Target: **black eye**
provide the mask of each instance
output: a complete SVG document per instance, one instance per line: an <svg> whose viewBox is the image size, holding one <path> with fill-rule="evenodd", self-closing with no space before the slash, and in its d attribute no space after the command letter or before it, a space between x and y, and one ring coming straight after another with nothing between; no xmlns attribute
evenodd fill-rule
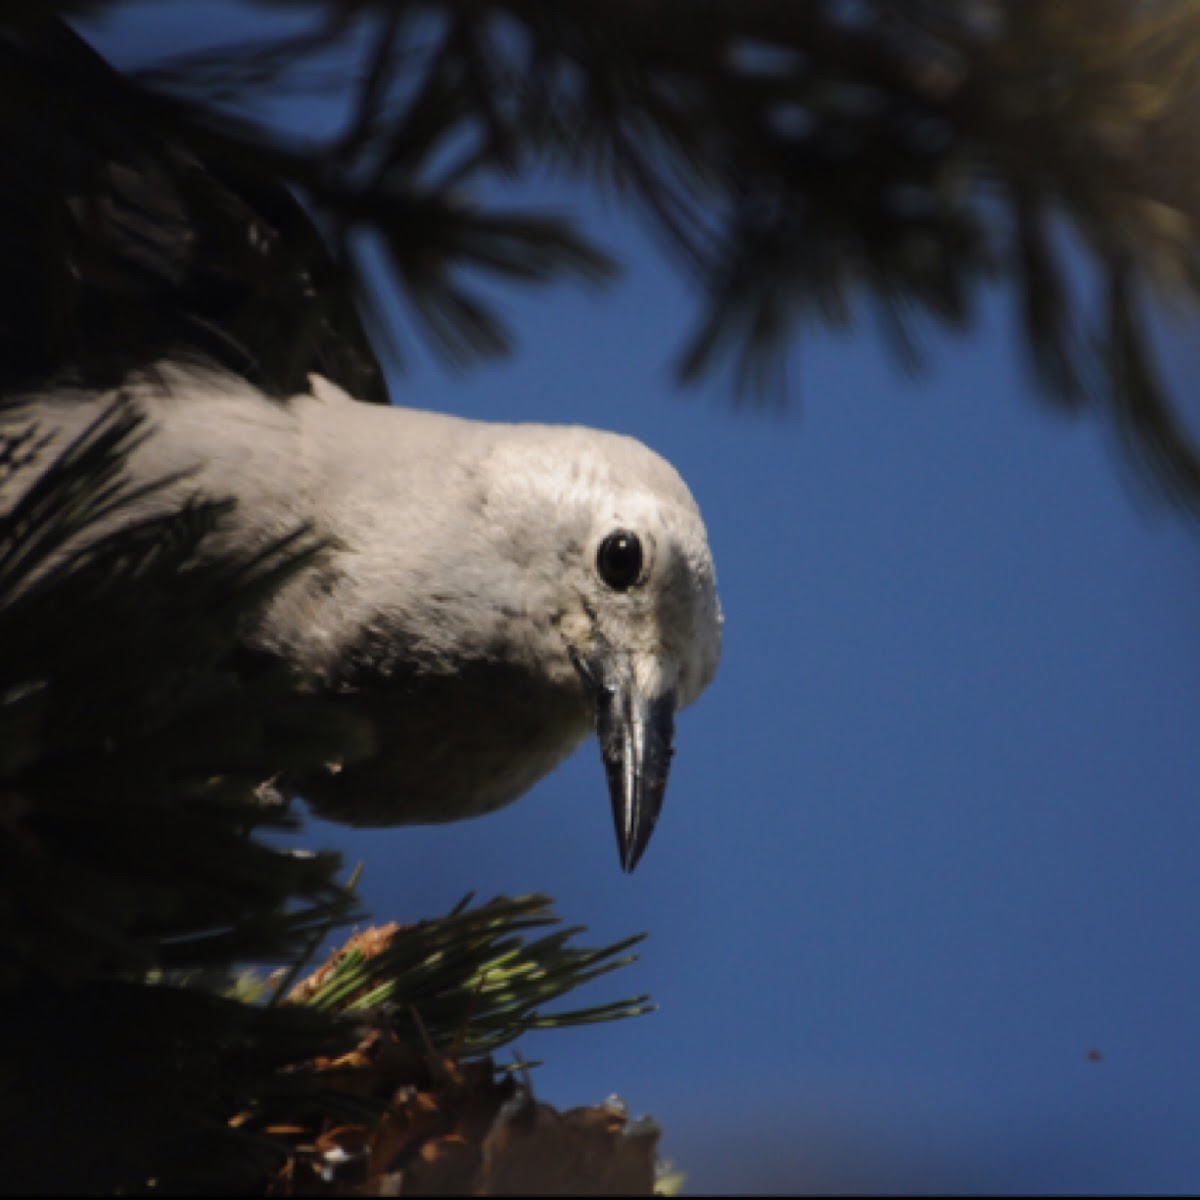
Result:
<svg viewBox="0 0 1200 1200"><path fill-rule="evenodd" d="M608 586L617 591L625 591L637 582L642 572L643 554L641 543L637 535L629 531L619 530L605 537L598 547L595 565L601 578Z"/></svg>

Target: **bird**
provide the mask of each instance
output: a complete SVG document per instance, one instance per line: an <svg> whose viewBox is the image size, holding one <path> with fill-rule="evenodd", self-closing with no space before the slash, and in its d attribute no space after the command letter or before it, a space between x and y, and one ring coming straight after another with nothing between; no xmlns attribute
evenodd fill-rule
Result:
<svg viewBox="0 0 1200 1200"><path fill-rule="evenodd" d="M140 503L160 509L194 497L236 501L230 516L209 537L213 551L253 551L304 525L327 549L277 593L247 638L250 650L288 663L303 686L334 697L371 729L374 750L364 758L277 783L323 817L357 827L439 823L476 817L513 803L595 734L607 779L622 869L631 873L644 853L664 803L678 711L696 700L713 679L720 659L723 618L706 528L690 489L670 463L633 437L579 426L483 421L355 399L331 380L312 373L307 389L279 398L217 363L161 361L107 390L60 383L6 399L0 423L35 425L50 453L80 433L100 405L130 406L144 421L145 434L126 463L133 482L174 481Z"/></svg>
<svg viewBox="0 0 1200 1200"><path fill-rule="evenodd" d="M304 687L330 695L371 731L373 753L302 777L264 781L263 794L300 795L320 816L362 827L450 821L482 815L515 801L595 733L601 747L624 870L637 866L661 811L673 749L675 716L710 684L720 656L722 617L706 529L688 487L666 461L632 438L580 427L474 421L393 405L358 303L362 291L327 238L337 221L316 221L293 187L246 154L214 151L215 124L116 71L61 18L41 18L0 27L0 73L20 98L0 109L1 221L0 226L0 425L27 420L49 437L48 453L82 431L104 405L129 405L145 417L145 436L126 464L136 483L179 475L125 517L200 496L237 504L208 542L214 552L262 549L302 526L313 530L326 551L278 593L246 640L248 651L287 663ZM414 302L447 292L441 275ZM421 262L442 261L422 244Z"/></svg>

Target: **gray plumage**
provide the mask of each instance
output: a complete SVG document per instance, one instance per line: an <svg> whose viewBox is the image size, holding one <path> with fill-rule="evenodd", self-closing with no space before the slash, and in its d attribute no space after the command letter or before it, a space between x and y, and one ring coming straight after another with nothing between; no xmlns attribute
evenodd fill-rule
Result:
<svg viewBox="0 0 1200 1200"><path fill-rule="evenodd" d="M326 556L279 592L252 640L256 648L290 661L312 687L331 690L369 719L376 739L373 757L294 783L319 813L356 825L453 821L511 803L597 731L608 775L623 866L632 870L657 820L671 754L674 712L695 700L715 675L720 650L721 614L705 527L687 487L671 466L635 439L578 427L490 423L358 402L324 379L312 377L311 391L279 402L224 372L164 365L120 392L147 413L151 434L130 460L133 476L146 480L184 468L194 472L166 497L175 503L188 495L237 499L237 509L214 543L253 549L306 523L331 546ZM34 420L59 441L77 433L95 414L94 398L63 389L32 397L4 415L8 422Z"/></svg>

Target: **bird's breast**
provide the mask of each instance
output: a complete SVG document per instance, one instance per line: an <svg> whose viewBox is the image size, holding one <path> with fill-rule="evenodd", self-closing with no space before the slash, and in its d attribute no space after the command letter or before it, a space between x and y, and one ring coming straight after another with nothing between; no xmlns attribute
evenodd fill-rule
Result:
<svg viewBox="0 0 1200 1200"><path fill-rule="evenodd" d="M575 750L593 732L592 714L581 688L553 683L511 664L478 661L444 673L398 673L381 686L377 680L369 691L357 691L349 684L337 693L341 702L366 721L375 741L371 757L360 763L344 764L297 782L295 788L319 814L349 824L374 826L447 822L484 814L513 802Z"/></svg>

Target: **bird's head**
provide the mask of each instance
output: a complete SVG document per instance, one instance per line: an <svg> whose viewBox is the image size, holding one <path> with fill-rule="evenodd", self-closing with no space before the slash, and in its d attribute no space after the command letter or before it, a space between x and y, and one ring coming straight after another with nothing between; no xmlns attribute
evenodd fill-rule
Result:
<svg viewBox="0 0 1200 1200"><path fill-rule="evenodd" d="M523 442L520 457L535 453L538 463L508 464L524 481L538 480L533 498L525 485L519 491L536 508L527 519L554 534L538 542L557 547L551 559L537 563L539 608L545 619L544 642L557 659L557 671L581 691L592 714L608 778L622 867L631 872L646 848L662 807L673 749L675 712L694 701L714 678L720 654L722 617L706 530L693 497L674 468L638 441L621 436L574 428L546 429L544 443Z"/></svg>

